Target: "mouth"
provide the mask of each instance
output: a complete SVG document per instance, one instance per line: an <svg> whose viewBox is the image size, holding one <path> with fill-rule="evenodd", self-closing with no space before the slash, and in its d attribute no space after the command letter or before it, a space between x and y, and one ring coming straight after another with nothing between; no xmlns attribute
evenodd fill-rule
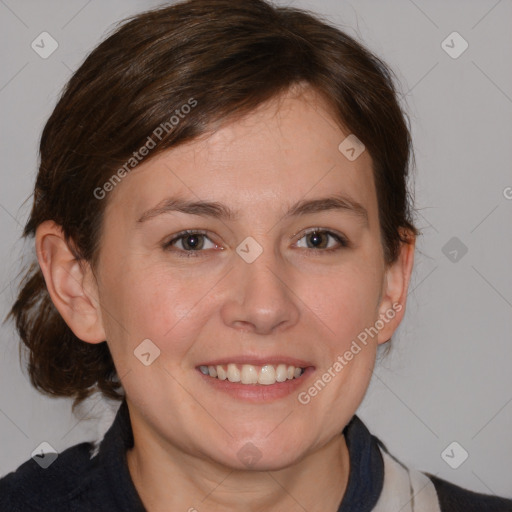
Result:
<svg viewBox="0 0 512 512"><path fill-rule="evenodd" d="M300 378L305 371L305 368L283 363L258 365L246 364L238 365L234 363L219 365L200 365L198 368L203 374L212 378L233 383L240 383L244 385L262 385L267 386Z"/></svg>
<svg viewBox="0 0 512 512"><path fill-rule="evenodd" d="M285 357L271 357L267 359L263 357L249 358L243 356L222 360L205 362L196 367L197 372L209 389L215 392L219 391L230 396L236 400L253 403L269 403L292 395L297 392L298 388L306 385L306 381L315 373L315 367L306 361Z"/></svg>

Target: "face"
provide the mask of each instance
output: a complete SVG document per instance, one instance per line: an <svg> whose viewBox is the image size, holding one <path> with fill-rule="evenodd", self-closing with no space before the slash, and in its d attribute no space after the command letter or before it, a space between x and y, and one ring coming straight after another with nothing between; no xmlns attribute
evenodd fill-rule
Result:
<svg viewBox="0 0 512 512"><path fill-rule="evenodd" d="M132 170L108 197L96 276L103 329L126 394L135 430L151 435L161 447L242 469L252 449L256 454L251 467L270 470L286 467L324 446L345 427L363 398L372 373L377 344L388 339L398 323L399 313L390 320L393 299L389 292L392 275L384 263L371 158L366 150L352 162L337 148L346 137L317 96L310 91L298 96L290 93L264 105L241 120L227 124L208 137L168 150ZM376 322L385 314L387 319L383 328L375 329ZM230 382L257 379L264 383ZM372 336L361 334L373 326ZM214 376L203 374L209 366Z"/></svg>

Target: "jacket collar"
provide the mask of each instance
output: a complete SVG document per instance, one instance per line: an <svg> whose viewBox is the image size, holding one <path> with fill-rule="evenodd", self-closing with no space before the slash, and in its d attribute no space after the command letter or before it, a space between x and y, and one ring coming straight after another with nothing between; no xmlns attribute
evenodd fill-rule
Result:
<svg viewBox="0 0 512 512"><path fill-rule="evenodd" d="M371 512L378 500L382 490L384 477L384 463L379 447L380 441L370 433L358 416L354 415L343 431L349 452L350 462L349 476L346 490L338 512L347 512L355 509L361 512ZM126 452L133 447L134 442L127 403L124 399L119 408L114 421L101 442L98 454L98 461L104 469L108 485L120 510L129 510L135 512L146 512L134 485L127 465Z"/></svg>

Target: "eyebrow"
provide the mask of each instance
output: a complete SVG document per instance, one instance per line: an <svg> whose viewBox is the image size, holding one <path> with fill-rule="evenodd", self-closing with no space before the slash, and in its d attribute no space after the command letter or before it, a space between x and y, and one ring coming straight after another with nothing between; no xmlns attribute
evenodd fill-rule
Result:
<svg viewBox="0 0 512 512"><path fill-rule="evenodd" d="M216 202L202 201L190 201L175 197L170 197L163 200L154 207L144 212L137 222L142 223L161 214L176 212L233 221L237 218L237 214L224 204ZM345 211L352 214L361 220L368 227L368 213L363 205L349 197L344 195L330 195L332 196L308 200L303 199L292 205L284 215L282 219L332 210Z"/></svg>

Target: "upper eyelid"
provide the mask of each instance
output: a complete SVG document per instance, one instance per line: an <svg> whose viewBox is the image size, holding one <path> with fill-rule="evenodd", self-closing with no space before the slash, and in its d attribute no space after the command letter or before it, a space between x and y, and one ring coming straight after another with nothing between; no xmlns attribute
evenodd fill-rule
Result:
<svg viewBox="0 0 512 512"><path fill-rule="evenodd" d="M175 234L166 242L165 241L165 245L170 245L188 236L194 235L196 234L204 236L209 239L212 243L216 243L215 241L211 239L208 232L201 230L197 229L199 230L185 230Z"/></svg>
<svg viewBox="0 0 512 512"><path fill-rule="evenodd" d="M338 233L334 230L326 228L316 227L312 227L310 228L306 228L299 231L290 237L290 239L294 238L298 235L304 236L310 234L314 232L319 232L341 237L345 236L339 233Z"/></svg>
<svg viewBox="0 0 512 512"><path fill-rule="evenodd" d="M332 229L317 227L310 227L312 228L307 228L296 233L289 238L292 239L298 235L300 235L299 240L303 237L310 234L314 232L326 233L336 239L337 238L343 244L348 246L350 242L347 236L342 233Z"/></svg>
<svg viewBox="0 0 512 512"><path fill-rule="evenodd" d="M308 235L316 231L321 233L325 233L336 241L339 247L333 247L321 249L309 248L304 248L305 251L323 252L335 251L352 247L352 245L348 238L344 235L330 230L324 229L314 230L316 229L312 229L303 233L297 241L301 240L304 236Z"/></svg>

